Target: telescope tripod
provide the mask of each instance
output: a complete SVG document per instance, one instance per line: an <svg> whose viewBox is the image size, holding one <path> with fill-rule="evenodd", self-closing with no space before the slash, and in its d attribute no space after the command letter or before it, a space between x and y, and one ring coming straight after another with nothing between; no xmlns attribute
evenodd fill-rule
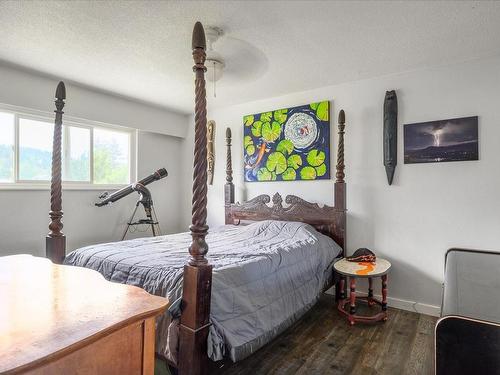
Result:
<svg viewBox="0 0 500 375"><path fill-rule="evenodd" d="M140 219L135 222L133 221L139 206L143 202L138 201L132 214L130 219L127 223L127 226L122 236L121 240L124 240L131 227L136 227L142 225L149 225L151 228L153 236L156 236L161 234L158 220L153 205L149 207L144 206L145 213L147 218L145 219Z"/></svg>
<svg viewBox="0 0 500 375"><path fill-rule="evenodd" d="M136 227L142 225L149 225L151 228L153 236L161 235L158 219L153 205L153 201L150 193L148 189L143 185L139 183L135 183L132 189L140 194L140 198L137 202L130 219L127 224L127 226L121 240L124 240L131 227ZM146 216L146 219L140 219L134 222L134 218L138 209L139 205L143 205Z"/></svg>

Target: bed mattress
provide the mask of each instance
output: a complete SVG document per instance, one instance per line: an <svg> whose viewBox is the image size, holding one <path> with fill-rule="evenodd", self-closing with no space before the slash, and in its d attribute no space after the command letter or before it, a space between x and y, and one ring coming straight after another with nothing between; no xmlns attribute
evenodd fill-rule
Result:
<svg viewBox="0 0 500 375"><path fill-rule="evenodd" d="M243 359L267 343L292 324L315 303L331 275L331 269L334 259L341 253L341 248L330 238L319 233L310 225L296 222L262 221L246 226L223 226L210 230L207 239L209 250L207 257L213 268L211 311L211 323L208 344L209 357L214 361L229 356L234 362ZM100 272L107 280L139 286L152 294L168 297L171 302L182 296L182 284L183 268L188 256L187 250L192 237L188 233L177 234L94 245L75 250L66 257L65 264L90 268ZM166 355L167 332L170 319L166 312L157 322L157 352Z"/></svg>

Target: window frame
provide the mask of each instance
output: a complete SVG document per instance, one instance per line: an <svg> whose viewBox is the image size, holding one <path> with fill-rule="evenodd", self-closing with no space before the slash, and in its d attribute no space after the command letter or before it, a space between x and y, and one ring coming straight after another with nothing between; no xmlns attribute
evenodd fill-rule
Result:
<svg viewBox="0 0 500 375"><path fill-rule="evenodd" d="M90 134L90 152L89 157L90 177L90 181L72 181L62 180L62 186L63 190L105 190L118 189L128 185L137 179L137 130L121 126L69 116L63 115L63 126L74 127L89 129ZM122 184L98 184L94 183L94 130L96 128L128 134L129 138L129 182ZM54 115L47 112L10 105L0 103L0 112L9 113L14 115L14 182L0 182L0 190L50 190L50 180L39 181L31 180L23 180L19 179L19 127L20 119L25 119L45 122L54 123ZM69 131L63 132L63 145L69 138ZM68 147L63 150L63 146L61 152L68 152ZM63 159L67 162L69 160L67 157Z"/></svg>

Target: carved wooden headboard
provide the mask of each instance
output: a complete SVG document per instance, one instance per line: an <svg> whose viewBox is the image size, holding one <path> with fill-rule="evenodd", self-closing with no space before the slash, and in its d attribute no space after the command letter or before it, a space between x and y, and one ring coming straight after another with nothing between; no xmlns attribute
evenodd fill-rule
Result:
<svg viewBox="0 0 500 375"><path fill-rule="evenodd" d="M334 207L312 203L294 195L285 196L285 205L283 205L283 199L279 193L275 193L272 198L268 195L261 195L242 203L235 203L234 185L232 175L231 144L231 128L226 129L227 162L226 167L226 183L224 188L225 206L225 224L237 224L241 221L259 221L272 219L276 220L304 222L310 224L320 232L334 239L345 252L346 238L346 201L344 153L344 141L345 115L342 109L339 114L339 136L336 169L336 180L334 186Z"/></svg>

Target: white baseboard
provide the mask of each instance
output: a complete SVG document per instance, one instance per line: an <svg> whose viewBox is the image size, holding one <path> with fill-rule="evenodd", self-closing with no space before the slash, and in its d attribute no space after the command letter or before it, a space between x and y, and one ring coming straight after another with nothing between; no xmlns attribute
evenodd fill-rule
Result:
<svg viewBox="0 0 500 375"><path fill-rule="evenodd" d="M432 305L416 302L410 301L389 297L388 298L388 306L408 311L416 312L422 314L438 317L440 316L440 310L441 310L440 306ZM379 298L381 296L376 296Z"/></svg>
<svg viewBox="0 0 500 375"><path fill-rule="evenodd" d="M388 306L399 309L418 313L432 316L439 317L441 308L439 306L422 303L410 301L391 297L387 297ZM326 291L327 294L334 294L334 289L333 287ZM368 294L365 292L356 292L356 294L361 296L365 296ZM381 299L381 295L375 295L375 298Z"/></svg>

